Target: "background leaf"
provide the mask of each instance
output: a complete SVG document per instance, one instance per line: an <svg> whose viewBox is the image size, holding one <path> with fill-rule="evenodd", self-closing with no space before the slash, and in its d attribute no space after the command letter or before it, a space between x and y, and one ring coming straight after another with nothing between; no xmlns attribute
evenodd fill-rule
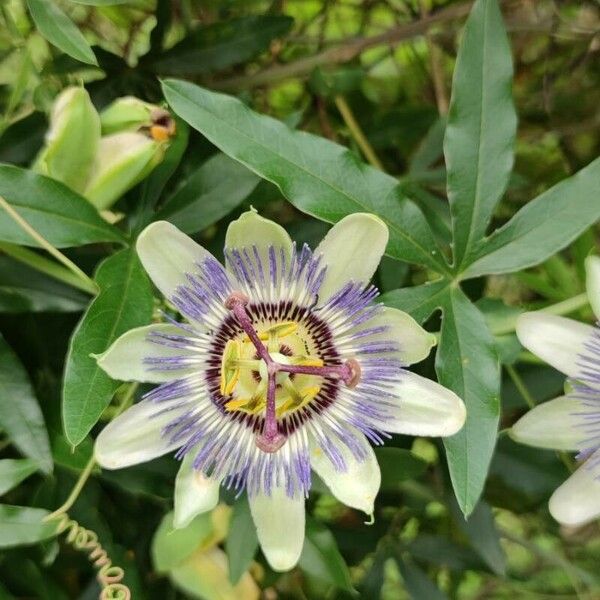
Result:
<svg viewBox="0 0 600 600"><path fill-rule="evenodd" d="M290 201L301 210L328 222L335 222L353 212L373 212L385 221L391 231L387 251L390 256L407 261L425 265L437 271L447 270L427 222L415 204L403 196L396 179L362 163L345 148L311 134L293 131L277 120L255 113L233 97L215 93L183 81L169 80L162 83L165 96L173 110L228 155L242 163L262 177L276 184Z"/></svg>
<svg viewBox="0 0 600 600"><path fill-rule="evenodd" d="M88 296L37 271L23 264L10 259L4 256L0 256L0 313L55 312L73 312L82 311L86 306L89 300Z"/></svg>
<svg viewBox="0 0 600 600"><path fill-rule="evenodd" d="M293 19L286 16L270 15L260 15L240 18L199 27L175 46L152 61L151 68L159 73L172 75L185 74L195 75L220 70L248 60L266 50L274 39L287 33L293 24Z"/></svg>
<svg viewBox="0 0 600 600"><path fill-rule="evenodd" d="M1 335L0 337L0 428L5 431L10 441L14 444L16 448L26 456L36 461L45 472L52 472L52 461L48 436L41 411L25 370L17 357Z"/></svg>
<svg viewBox="0 0 600 600"><path fill-rule="evenodd" d="M55 536L57 527L56 522L48 522L44 523L43 520L50 512L42 509L0 504L0 548L8 548L20 545L27 545L36 543L50 538Z"/></svg>
<svg viewBox="0 0 600 600"><path fill-rule="evenodd" d="M258 548L258 540L255 527L253 522L247 497L244 496L236 501L233 507L233 513L230 524L228 535L226 540L225 547L229 563L229 576L232 584L236 584L250 565L255 555Z"/></svg>
<svg viewBox="0 0 600 600"><path fill-rule="evenodd" d="M453 246L455 266L459 266L475 242L483 237L495 206L505 189L513 166L513 151L517 121L511 94L512 72L511 53L497 0L478 0L474 5L465 27L455 66L451 100L444 141L444 151L446 163L448 196L453 216Z"/></svg>
<svg viewBox="0 0 600 600"><path fill-rule="evenodd" d="M96 360L90 355L102 353L119 336L130 329L150 323L152 313L153 299L150 283L133 248L118 252L107 259L99 267L95 277L100 289L98 296L93 300L72 336L66 361L63 389L63 420L66 436L73 445L79 444L89 432L110 402L119 384L108 377L97 365Z"/></svg>
<svg viewBox="0 0 600 600"><path fill-rule="evenodd" d="M51 0L26 0L32 18L41 34L51 43L67 54L82 62L97 66L97 60L90 46L83 35L67 15Z"/></svg>
<svg viewBox="0 0 600 600"><path fill-rule="evenodd" d="M0 194L19 214L31 226L49 242L57 248L82 245L97 242L123 242L124 238L118 230L101 218L97 211L88 201L57 181L14 166L0 164ZM17 225L10 215L0 208L0 240L12 243L29 246L37 246L37 242Z"/></svg>
<svg viewBox="0 0 600 600"><path fill-rule="evenodd" d="M396 559L403 578L406 589L413 600L447 600L447 596L442 592L438 588L417 565L407 560L403 560L399 555Z"/></svg>
<svg viewBox="0 0 600 600"><path fill-rule="evenodd" d="M38 467L37 463L31 459L4 459L0 461L0 495L2 495L16 486L36 471Z"/></svg>
<svg viewBox="0 0 600 600"><path fill-rule="evenodd" d="M463 517L458 510L455 510L455 519L458 525L466 534L471 544L492 570L499 576L504 576L506 571L506 558L500 542L499 535L495 524L493 512L488 504L480 500L476 507L466 520Z"/></svg>
<svg viewBox="0 0 600 600"><path fill-rule="evenodd" d="M186 233L194 233L203 230L225 216L248 197L258 184L259 178L244 166L225 155L218 153L201 165L166 202L157 215L156 219L166 219Z"/></svg>
<svg viewBox="0 0 600 600"><path fill-rule="evenodd" d="M329 530L323 525L311 518L307 518L305 542L299 562L299 566L309 574L325 584L334 586L339 589L354 592L348 568L338 549L334 538Z"/></svg>
<svg viewBox="0 0 600 600"><path fill-rule="evenodd" d="M452 483L459 506L466 516L473 511L483 489L495 445L500 411L499 393L500 387L499 361L495 351L494 341L479 310L472 304L460 289L454 288L447 295L444 303L441 336L436 356L436 369L440 383L452 390L466 403L467 417L464 427L456 434L444 440Z"/></svg>

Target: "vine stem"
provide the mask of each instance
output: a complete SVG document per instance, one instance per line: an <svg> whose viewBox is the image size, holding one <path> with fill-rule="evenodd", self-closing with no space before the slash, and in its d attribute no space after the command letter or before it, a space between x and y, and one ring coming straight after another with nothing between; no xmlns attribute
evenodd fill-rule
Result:
<svg viewBox="0 0 600 600"><path fill-rule="evenodd" d="M536 402L529 391L520 375L512 365L505 365L506 370L518 391L527 404L530 409L534 408L536 406Z"/></svg>
<svg viewBox="0 0 600 600"><path fill-rule="evenodd" d="M0 242L0 251L14 259L35 269L55 279L89 294L95 294L96 290L74 274L71 270L69 270L52 260L50 260L39 254L26 248L13 244Z"/></svg>
<svg viewBox="0 0 600 600"><path fill-rule="evenodd" d="M49 242L38 232L0 195L0 205L17 224L24 231L44 249L74 274L88 287L88 291L94 295L98 293L98 288L96 283L73 262Z"/></svg>
<svg viewBox="0 0 600 600"><path fill-rule="evenodd" d="M541 309L539 311L559 316L569 314L584 307L588 304L588 298L585 292ZM516 327L516 323L517 317L509 319L495 328L491 328L491 332L495 335L502 335L514 332Z"/></svg>
<svg viewBox="0 0 600 600"><path fill-rule="evenodd" d="M367 160L372 165L384 172L384 167L374 151L371 145L364 134L345 98L341 95L336 95L334 99L336 105L345 123L349 129L351 134Z"/></svg>

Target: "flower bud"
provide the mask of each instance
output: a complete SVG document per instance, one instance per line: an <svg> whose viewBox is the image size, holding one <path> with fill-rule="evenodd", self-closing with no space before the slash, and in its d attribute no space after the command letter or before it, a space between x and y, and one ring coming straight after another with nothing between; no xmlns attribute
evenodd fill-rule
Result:
<svg viewBox="0 0 600 600"><path fill-rule="evenodd" d="M64 90L55 100L50 117L50 126L44 145L33 166L35 171L62 182L77 192L83 192L98 148L100 137L100 119L86 90L81 87L71 87Z"/></svg>
<svg viewBox="0 0 600 600"><path fill-rule="evenodd" d="M111 134L124 131L134 131L149 132L152 137L158 141L165 141L175 134L175 122L168 111L158 106L150 104L132 96L127 96L116 100L103 111L100 116L103 135Z"/></svg>
<svg viewBox="0 0 600 600"><path fill-rule="evenodd" d="M101 138L92 173L84 192L84 196L100 210L107 209L126 192L147 176L158 163L162 160L167 144L140 132L123 131Z"/></svg>

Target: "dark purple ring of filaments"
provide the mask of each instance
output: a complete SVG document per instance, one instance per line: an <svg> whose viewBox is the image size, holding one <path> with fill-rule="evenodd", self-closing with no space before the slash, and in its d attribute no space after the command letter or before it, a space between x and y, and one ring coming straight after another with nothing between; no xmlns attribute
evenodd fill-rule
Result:
<svg viewBox="0 0 600 600"><path fill-rule="evenodd" d="M575 458L580 462L587 461L596 452L600 449L600 322L595 325L591 339L584 343L585 352L579 355L578 365L581 370L579 377L569 379L573 389L571 396L581 401L582 409L572 415L578 420L577 426L581 428L585 436L580 443L581 449ZM600 466L600 454L586 463L587 468L594 468Z"/></svg>

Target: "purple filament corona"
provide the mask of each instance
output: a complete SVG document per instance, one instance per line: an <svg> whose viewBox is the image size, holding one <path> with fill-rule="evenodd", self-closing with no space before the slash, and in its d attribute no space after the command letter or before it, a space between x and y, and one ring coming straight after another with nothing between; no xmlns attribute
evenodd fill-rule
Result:
<svg viewBox="0 0 600 600"><path fill-rule="evenodd" d="M162 434L179 447L178 457L193 453L195 468L240 491L268 493L275 486L283 486L289 495L307 494L310 487L310 448L317 446L340 473L347 469L347 455L363 461L367 456L358 436L363 435L377 445L383 442L389 411L398 397L394 390L402 374L398 341L387 338L388 326L378 320L383 308L373 302L378 293L375 287L349 282L323 302L318 295L328 270L305 244L301 250L270 247L262 252L256 247L225 250L228 271L211 256L201 261L169 299L186 321L182 323L169 318L173 331L154 333L148 339L163 350L145 360L149 368L174 376L148 393L146 399L160 406L159 414L173 415ZM223 393L222 372L227 343L246 337L255 345L256 361L263 361L268 375L265 393L267 401L263 410L230 409L231 394ZM305 366L273 361L257 332L281 323L293 323L299 332L297 338L320 366ZM309 377L318 378L317 393L303 404L276 416L275 396L276 376L282 373L290 378Z"/></svg>

